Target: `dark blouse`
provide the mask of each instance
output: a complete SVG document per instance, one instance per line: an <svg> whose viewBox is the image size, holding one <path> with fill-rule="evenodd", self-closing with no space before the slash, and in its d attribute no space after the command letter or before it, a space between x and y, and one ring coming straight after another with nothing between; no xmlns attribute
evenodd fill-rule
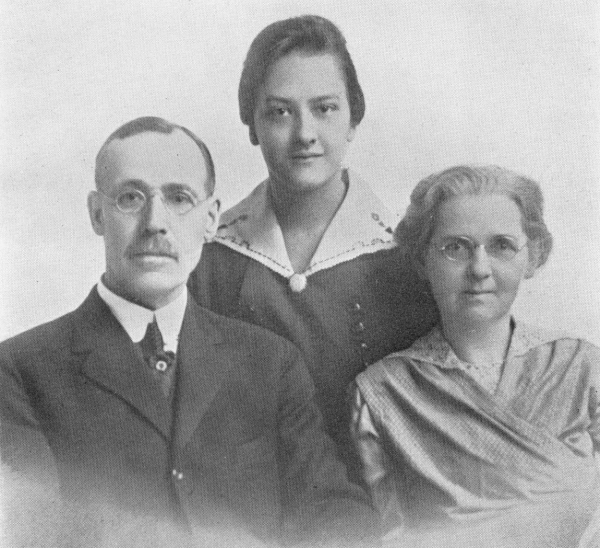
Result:
<svg viewBox="0 0 600 548"><path fill-rule="evenodd" d="M302 292L291 292L288 280L259 263L219 243L212 243L205 246L199 266L190 279L190 290L200 304L221 314L242 319L274 331L297 345L303 353L317 390L317 398L324 417L327 431L337 444L344 461L354 469L349 452L349 429L350 417L347 399L347 387L368 365L395 351L408 347L436 323L436 309L423 283L399 261L397 249L393 249L367 254L313 274Z"/></svg>
<svg viewBox="0 0 600 548"><path fill-rule="evenodd" d="M344 461L353 468L352 449L349 433L350 411L347 388L359 372L390 353L407 347L437 324L437 311L424 282L401 260L393 236L393 228L397 220L360 177L352 172L345 172L344 177L348 185L345 198L322 238L308 268L302 274L294 272L288 257L283 236L270 202L267 183L263 182L248 196L224 214L214 242L205 246L199 265L190 278L189 288L200 304L216 312L245 320L271 330L293 342L302 352L313 379L327 431L334 440Z"/></svg>

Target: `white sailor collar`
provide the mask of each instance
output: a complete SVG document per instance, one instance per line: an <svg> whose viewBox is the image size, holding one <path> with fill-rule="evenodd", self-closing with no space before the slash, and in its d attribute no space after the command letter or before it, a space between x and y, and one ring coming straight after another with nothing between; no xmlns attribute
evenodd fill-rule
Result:
<svg viewBox="0 0 600 548"><path fill-rule="evenodd" d="M391 355L390 357L406 357L420 361L428 362L443 368L463 368L464 364L456 355L449 343L445 339L439 326L435 326L429 333L419 339L409 348ZM558 340L566 338L567 334L530 325L523 322L518 322L512 318L514 327L506 359L508 360L515 357L524 355L531 350L539 346Z"/></svg>
<svg viewBox="0 0 600 548"><path fill-rule="evenodd" d="M348 172L349 185L345 198L326 231L307 269L301 273L295 273L288 257L282 232L270 203L267 188L267 181L263 181L243 200L223 214L219 228L214 241L226 246L259 262L273 271L287 278L304 278L304 284L307 277L319 271L353 259L361 255L395 247L393 232L397 221L364 181L353 172ZM303 290L303 286L296 290Z"/></svg>

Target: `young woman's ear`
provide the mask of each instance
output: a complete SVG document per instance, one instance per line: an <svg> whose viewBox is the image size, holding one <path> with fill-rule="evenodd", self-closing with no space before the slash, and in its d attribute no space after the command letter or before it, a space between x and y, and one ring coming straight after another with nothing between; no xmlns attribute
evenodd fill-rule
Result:
<svg viewBox="0 0 600 548"><path fill-rule="evenodd" d="M249 127L249 137L251 144L255 146L259 144L259 140L258 139L253 125Z"/></svg>

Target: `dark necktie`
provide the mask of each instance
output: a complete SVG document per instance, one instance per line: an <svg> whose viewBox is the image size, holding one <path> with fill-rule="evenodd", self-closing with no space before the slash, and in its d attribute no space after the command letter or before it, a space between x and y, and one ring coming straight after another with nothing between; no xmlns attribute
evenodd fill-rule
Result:
<svg viewBox="0 0 600 548"><path fill-rule="evenodd" d="M175 355L173 352L164 350L164 342L155 317L152 322L148 324L146 332L140 344L146 363L150 366L154 377L158 380L164 394L168 397L172 385L173 373L175 362Z"/></svg>

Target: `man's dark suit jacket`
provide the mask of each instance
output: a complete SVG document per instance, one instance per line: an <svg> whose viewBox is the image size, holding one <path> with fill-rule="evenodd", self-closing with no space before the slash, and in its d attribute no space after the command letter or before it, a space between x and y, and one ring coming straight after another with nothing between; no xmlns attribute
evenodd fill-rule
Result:
<svg viewBox="0 0 600 548"><path fill-rule="evenodd" d="M158 387L129 337L94 289L76 311L0 343L0 400L3 459L17 469L36 460L37 452L24 441L41 438L48 444L57 469L61 495L81 509L92 504L181 524L187 531L223 531L246 530L263 539L299 540L334 535L347 526L349 536L371 524L370 506L361 491L346 480L344 469L335 458L332 442L323 434L321 418L313 402L313 386L296 349L278 336L249 324L216 315L189 299L178 347L175 393L172 406Z"/></svg>

